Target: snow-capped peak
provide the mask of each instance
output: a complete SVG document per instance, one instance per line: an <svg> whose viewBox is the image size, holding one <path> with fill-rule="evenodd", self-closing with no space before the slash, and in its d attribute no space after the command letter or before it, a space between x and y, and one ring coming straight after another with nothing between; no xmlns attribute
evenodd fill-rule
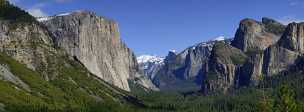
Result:
<svg viewBox="0 0 304 112"><path fill-rule="evenodd" d="M37 21L42 22L47 21L51 19L53 19L53 17L40 17L35 19L37 19Z"/></svg>
<svg viewBox="0 0 304 112"><path fill-rule="evenodd" d="M72 14L70 13L64 13L56 15L57 16L66 16Z"/></svg>
<svg viewBox="0 0 304 112"><path fill-rule="evenodd" d="M138 63L145 63L149 62L154 63L162 63L164 59L163 57L150 55L142 55L138 57L137 58Z"/></svg>
<svg viewBox="0 0 304 112"><path fill-rule="evenodd" d="M177 53L177 50L171 49L173 50L169 50L169 52L176 53Z"/></svg>
<svg viewBox="0 0 304 112"><path fill-rule="evenodd" d="M41 17L35 18L38 20L36 21L43 22L53 19L55 17L66 16L71 14L73 13L61 13L63 14L58 14L53 16L45 17Z"/></svg>
<svg viewBox="0 0 304 112"><path fill-rule="evenodd" d="M224 41L226 38L224 36L220 36L214 39L212 40L215 41Z"/></svg>

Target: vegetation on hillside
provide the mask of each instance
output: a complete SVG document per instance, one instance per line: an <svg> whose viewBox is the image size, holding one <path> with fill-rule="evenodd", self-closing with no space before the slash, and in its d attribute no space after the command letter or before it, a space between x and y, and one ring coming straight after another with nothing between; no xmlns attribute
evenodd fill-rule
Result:
<svg viewBox="0 0 304 112"><path fill-rule="evenodd" d="M28 84L31 88L31 92L28 92L19 88L18 86L3 80L0 81L0 102L5 105L5 110L12 112L54 112L52 111L61 112L71 111L76 112L195 112L199 111L218 112L224 111L239 112L254 112L263 110L267 112L271 111L276 112L284 112L289 109L292 112L303 111L304 97L304 82L303 84L304 77L303 73L295 73L285 76L277 77L269 81L269 79L262 83L264 86L246 88L242 88L234 92L225 95L221 94L216 95L204 96L198 92L187 92L183 93L169 92L158 92L148 91L135 84L131 85L133 92L136 96L134 101L138 103L142 102L144 105L136 105L129 103L133 100L126 98L124 99L122 94L127 93L118 89L112 89L116 87L109 86L105 82L96 80L93 76L89 75L81 65L74 61L70 61L67 63L62 63L59 67L60 75L54 80L47 82L36 72L26 68L25 65L20 64L9 57L2 54L0 56L0 63L9 65L10 68L13 73ZM97 102L99 98L101 101Z"/></svg>
<svg viewBox="0 0 304 112"><path fill-rule="evenodd" d="M229 64L240 65L244 64L246 62L247 58L246 54L244 53L240 50L231 46L232 45L227 44L223 42L216 42L213 49L215 49L211 52L213 52L212 57L216 57L222 62L225 64Z"/></svg>
<svg viewBox="0 0 304 112"><path fill-rule="evenodd" d="M22 23L31 23L36 22L36 19L25 11L20 9L20 8L10 4L8 1L4 0L0 0L0 21L1 19L4 20L8 20L13 22L11 23L15 22Z"/></svg>
<svg viewBox="0 0 304 112"><path fill-rule="evenodd" d="M167 92L137 91L140 89L134 89L134 93L136 94L139 99L143 100L146 105L146 111L157 112L197 112L201 111L212 112L300 112L304 111L304 82L304 73L291 73L291 74L277 78L265 80L260 86L254 87L241 88L231 93L225 94L221 94L205 96L198 92L178 93L171 92Z"/></svg>

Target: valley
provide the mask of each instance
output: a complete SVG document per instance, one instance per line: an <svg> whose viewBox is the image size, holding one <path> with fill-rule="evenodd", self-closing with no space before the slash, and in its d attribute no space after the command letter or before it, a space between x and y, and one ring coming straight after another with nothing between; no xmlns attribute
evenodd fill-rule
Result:
<svg viewBox="0 0 304 112"><path fill-rule="evenodd" d="M202 112L304 112L304 56L304 23L293 22L286 25L265 16L261 21L246 18L241 20L234 36L230 38L220 37L192 45L179 52L172 50L164 57L153 55L147 55L137 56L120 37L118 22L99 15L92 11L81 10L45 17L34 17L27 12L5 0L0 0L0 112Z"/></svg>

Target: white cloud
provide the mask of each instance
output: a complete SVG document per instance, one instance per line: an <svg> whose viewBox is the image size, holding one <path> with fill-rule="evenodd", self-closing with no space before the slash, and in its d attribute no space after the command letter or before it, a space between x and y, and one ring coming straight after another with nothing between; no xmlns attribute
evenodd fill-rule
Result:
<svg viewBox="0 0 304 112"><path fill-rule="evenodd" d="M45 17L49 15L42 10L42 8L46 5L42 3L38 3L40 4L37 4L28 9L27 12L30 12L28 13L35 17Z"/></svg>
<svg viewBox="0 0 304 112"><path fill-rule="evenodd" d="M32 8L27 10L29 13L30 14L35 17L44 17L49 16L39 8Z"/></svg>
<svg viewBox="0 0 304 112"><path fill-rule="evenodd" d="M58 3L63 3L73 1L71 0L54 0Z"/></svg>
<svg viewBox="0 0 304 112"><path fill-rule="evenodd" d="M302 0L288 0L289 7L290 6L294 7L297 6L304 7L304 1Z"/></svg>
<svg viewBox="0 0 304 112"><path fill-rule="evenodd" d="M290 23L295 22L299 23L300 22L304 22L304 19L298 18L295 16L287 16L283 17L277 20L280 22L286 25Z"/></svg>

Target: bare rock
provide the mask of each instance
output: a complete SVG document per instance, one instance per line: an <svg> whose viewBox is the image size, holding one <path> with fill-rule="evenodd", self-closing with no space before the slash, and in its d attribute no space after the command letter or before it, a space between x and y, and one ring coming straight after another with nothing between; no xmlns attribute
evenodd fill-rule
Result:
<svg viewBox="0 0 304 112"><path fill-rule="evenodd" d="M0 67L0 80L3 80L8 81L16 85L21 87L25 90L29 92L31 91L29 86L18 77L13 74L10 70L9 67L3 64L1 64Z"/></svg>
<svg viewBox="0 0 304 112"><path fill-rule="evenodd" d="M96 16L96 14L92 12L86 11L77 11L72 13L63 15L55 16L48 20L43 22L46 26L53 36L54 41L56 46L65 50L69 56L74 57L82 63L88 70L94 74L107 82L125 90L129 91L128 79L134 79L139 70L136 58L132 51L121 41L119 33L118 25L115 21L107 19L103 17Z"/></svg>
<svg viewBox="0 0 304 112"><path fill-rule="evenodd" d="M228 44L221 42L217 42L214 46L208 64L208 68L205 78L204 76L203 87L204 92L208 93L211 92L226 92L230 89L235 87L235 81L236 75L239 71L241 66L246 62L247 58L247 56L240 50Z"/></svg>
<svg viewBox="0 0 304 112"><path fill-rule="evenodd" d="M240 49L245 52L253 50L264 50L269 46L275 44L280 38L282 34L281 35L282 32L277 30L281 30L285 27L281 24L272 20L267 18L263 18L262 22L260 22L250 19L245 19L241 21L239 27L236 32L234 40L232 42L232 46L236 46L235 47Z"/></svg>

